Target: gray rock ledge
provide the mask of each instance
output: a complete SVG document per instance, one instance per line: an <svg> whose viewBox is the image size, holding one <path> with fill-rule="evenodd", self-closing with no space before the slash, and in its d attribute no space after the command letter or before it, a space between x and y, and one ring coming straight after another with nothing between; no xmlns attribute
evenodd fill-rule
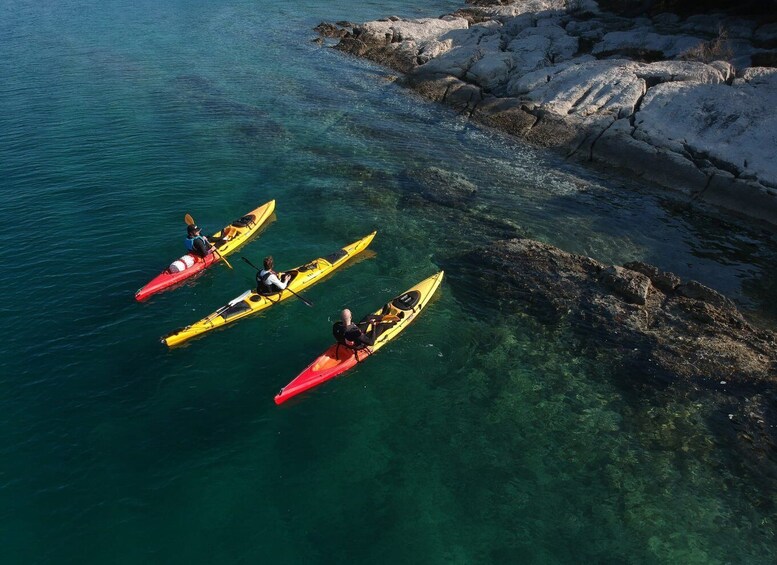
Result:
<svg viewBox="0 0 777 565"><path fill-rule="evenodd" d="M682 193L689 203L701 201L777 226L777 68L749 66L756 60L769 60L777 34L773 25L740 19L729 21L731 32L722 33L718 15L692 16L684 20L669 13L651 18L626 18L601 11L594 0L469 0L469 7L439 18L404 20L396 17L359 24L323 24L318 29L328 37L339 39L336 49L378 62L403 73L402 83L430 99L447 104L465 116L543 146L559 149L570 157L625 169L644 179Z"/></svg>

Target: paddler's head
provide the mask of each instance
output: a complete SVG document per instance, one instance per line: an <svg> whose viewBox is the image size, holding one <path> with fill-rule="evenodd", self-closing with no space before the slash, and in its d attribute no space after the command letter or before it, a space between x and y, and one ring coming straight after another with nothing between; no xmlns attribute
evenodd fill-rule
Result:
<svg viewBox="0 0 777 565"><path fill-rule="evenodd" d="M352 318L352 314L350 310L348 309L344 309L341 314L341 319L344 326L348 326L351 324Z"/></svg>
<svg viewBox="0 0 777 565"><path fill-rule="evenodd" d="M200 228L194 224L190 224L187 228L187 232L189 237L194 237L200 234Z"/></svg>
<svg viewBox="0 0 777 565"><path fill-rule="evenodd" d="M274 265L274 260L272 256L267 256L266 258L265 256L263 263L265 271L266 270L272 270Z"/></svg>

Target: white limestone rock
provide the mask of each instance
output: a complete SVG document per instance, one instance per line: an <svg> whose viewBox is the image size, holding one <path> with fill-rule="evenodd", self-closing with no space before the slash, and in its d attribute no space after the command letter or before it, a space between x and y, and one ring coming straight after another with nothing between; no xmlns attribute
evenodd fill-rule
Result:
<svg viewBox="0 0 777 565"><path fill-rule="evenodd" d="M442 41L429 41L418 48L417 61L421 64L428 62L430 60L440 56L452 49L454 44L452 39L449 38Z"/></svg>
<svg viewBox="0 0 777 565"><path fill-rule="evenodd" d="M575 115L579 117L587 117L596 114L626 117L631 115L646 89L646 82L635 74L638 64L627 60L594 60L577 65L570 66L551 76L549 81L526 94L526 98L542 109L563 116Z"/></svg>
<svg viewBox="0 0 777 565"><path fill-rule="evenodd" d="M650 84L678 81L685 81L715 84L725 82L730 74L730 65L724 64L716 66L694 61L662 61L653 63L641 65L637 68L636 73L639 77L645 79ZM722 69L728 66L727 73L723 74Z"/></svg>
<svg viewBox="0 0 777 565"><path fill-rule="evenodd" d="M564 29L557 25L553 24L532 28L528 28L518 33L508 45L507 50L514 53L514 67L517 73L523 74L535 70L539 67L561 62L571 59L578 52L578 39L569 35Z"/></svg>
<svg viewBox="0 0 777 565"><path fill-rule="evenodd" d="M609 32L593 47L592 54L602 56L623 53L623 54L645 52L659 53L665 58L675 58L704 43L701 38L684 35L664 35L653 32L650 28L639 28L634 30Z"/></svg>
<svg viewBox="0 0 777 565"><path fill-rule="evenodd" d="M521 96L537 89L551 80L553 76L570 67L591 61L596 61L596 58L590 55L585 55L568 61L545 67L520 75L516 75L511 78L506 89L507 96Z"/></svg>
<svg viewBox="0 0 777 565"><path fill-rule="evenodd" d="M532 14L523 14L521 15L505 19L503 23L503 32L506 39L514 38L517 35L524 30L536 27L537 23L537 17Z"/></svg>
<svg viewBox="0 0 777 565"><path fill-rule="evenodd" d="M651 145L647 141L633 137L634 128L630 125L629 120L622 119L614 122L612 126L605 130L592 149L592 156L595 160L631 170L640 176L689 195L706 184L707 178L688 157L664 147Z"/></svg>
<svg viewBox="0 0 777 565"><path fill-rule="evenodd" d="M497 89L506 82L510 72L513 67L513 58L512 54L503 52L492 52L485 55L477 61L473 63L465 75L466 80L477 84L488 91L493 91Z"/></svg>
<svg viewBox="0 0 777 565"><path fill-rule="evenodd" d="M497 55L501 53L501 34L496 30L481 26L474 26L469 29L451 31L439 39L443 41L451 41L451 47L442 54L425 62L413 72L419 76L452 76L458 78L463 78L473 65L487 55Z"/></svg>
<svg viewBox="0 0 777 565"><path fill-rule="evenodd" d="M650 89L645 97L635 123L637 127L635 135L656 146L665 146L673 142L682 143L689 155L702 162L707 161L715 168L729 171L736 176L759 179L765 185L777 187L777 161L774 157L777 144L777 116L773 110L777 105L777 73L758 74L756 80L733 85L684 82L663 83Z"/></svg>
<svg viewBox="0 0 777 565"><path fill-rule="evenodd" d="M757 84L762 84L767 86L771 83L777 89L777 68L769 67L750 67L752 68L745 69L741 78L734 84L742 84L742 82Z"/></svg>
<svg viewBox="0 0 777 565"><path fill-rule="evenodd" d="M524 14L546 14L550 13L563 14L566 10L569 4L568 0L523 0L505 5L496 5L480 7L474 9L479 15L504 20ZM598 10L596 3L589 0L581 0L580 4L593 5L592 8Z"/></svg>
<svg viewBox="0 0 777 565"><path fill-rule="evenodd" d="M717 18L706 15L684 21L671 15L656 16L653 20L623 18L607 14L577 19L566 10L573 3L566 0L515 0L501 5L467 7L466 15L490 13L492 19L470 25L463 16L408 21L397 18L364 24L342 40L343 49L407 73L405 84L430 98L471 113L484 122L548 147L564 148L569 154L632 169L639 176L697 197L777 223L777 113L777 68L745 68L753 54L777 46L777 26L730 25L727 44L718 53L731 61L703 62L685 59L691 50L718 37ZM634 60L658 55L668 60L648 64ZM593 54L577 55L581 45L594 45ZM731 62L741 69L736 79ZM768 53L758 59L769 65Z"/></svg>
<svg viewBox="0 0 777 565"><path fill-rule="evenodd" d="M435 18L425 18L414 20L385 20L368 22L361 26L362 33L366 35L366 39L378 41L383 39L388 43L395 43L405 41L414 41L418 44L442 40L444 35L454 30L467 29L469 25L466 19L450 17L445 19Z"/></svg>
<svg viewBox="0 0 777 565"><path fill-rule="evenodd" d="M577 37L590 41L599 41L607 33L608 28L604 22L600 20L589 20L585 21L571 20L565 27L566 32L571 35Z"/></svg>
<svg viewBox="0 0 777 565"><path fill-rule="evenodd" d="M733 78L735 73L734 67L728 62L722 61L714 61L707 64L720 72L724 82L727 82Z"/></svg>

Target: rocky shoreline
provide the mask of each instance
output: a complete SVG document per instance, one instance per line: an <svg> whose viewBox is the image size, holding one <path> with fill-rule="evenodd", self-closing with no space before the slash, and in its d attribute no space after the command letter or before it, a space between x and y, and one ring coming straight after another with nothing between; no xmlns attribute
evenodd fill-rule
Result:
<svg viewBox="0 0 777 565"><path fill-rule="evenodd" d="M468 0L469 6L439 18L404 20L396 17L360 24L322 24L315 29L323 36L337 40L336 49L378 62L404 74L401 82L427 98L447 104L469 118L543 146L563 151L568 157L624 169L652 182L679 192L689 202L705 202L777 227L777 92L777 68L762 65L777 65L777 24L774 20L705 14L683 17L665 12L648 17L627 17L601 8L594 0Z"/></svg>
<svg viewBox="0 0 777 565"><path fill-rule="evenodd" d="M728 298L696 281L683 281L678 276L642 262L632 262L621 266L607 265L585 256L568 253L548 244L524 238L499 241L448 260L451 272L465 273L449 281L454 291L468 295L469 289L490 286L497 297L495 306L502 316L529 316L558 335L578 355L593 355L598 361L616 366L627 387L680 385L712 399L718 413L709 416L717 422L727 422L718 429L751 445L759 455L777 450L777 333L750 325ZM465 265L478 265L477 269L465 269Z"/></svg>

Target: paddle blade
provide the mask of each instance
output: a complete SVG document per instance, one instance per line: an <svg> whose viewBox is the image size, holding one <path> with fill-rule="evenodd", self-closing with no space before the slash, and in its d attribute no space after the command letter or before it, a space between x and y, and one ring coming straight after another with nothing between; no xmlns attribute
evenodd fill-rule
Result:
<svg viewBox="0 0 777 565"><path fill-rule="evenodd" d="M185 213L185 223L188 225L193 225L196 223L195 222L191 215L187 213L186 215Z"/></svg>

